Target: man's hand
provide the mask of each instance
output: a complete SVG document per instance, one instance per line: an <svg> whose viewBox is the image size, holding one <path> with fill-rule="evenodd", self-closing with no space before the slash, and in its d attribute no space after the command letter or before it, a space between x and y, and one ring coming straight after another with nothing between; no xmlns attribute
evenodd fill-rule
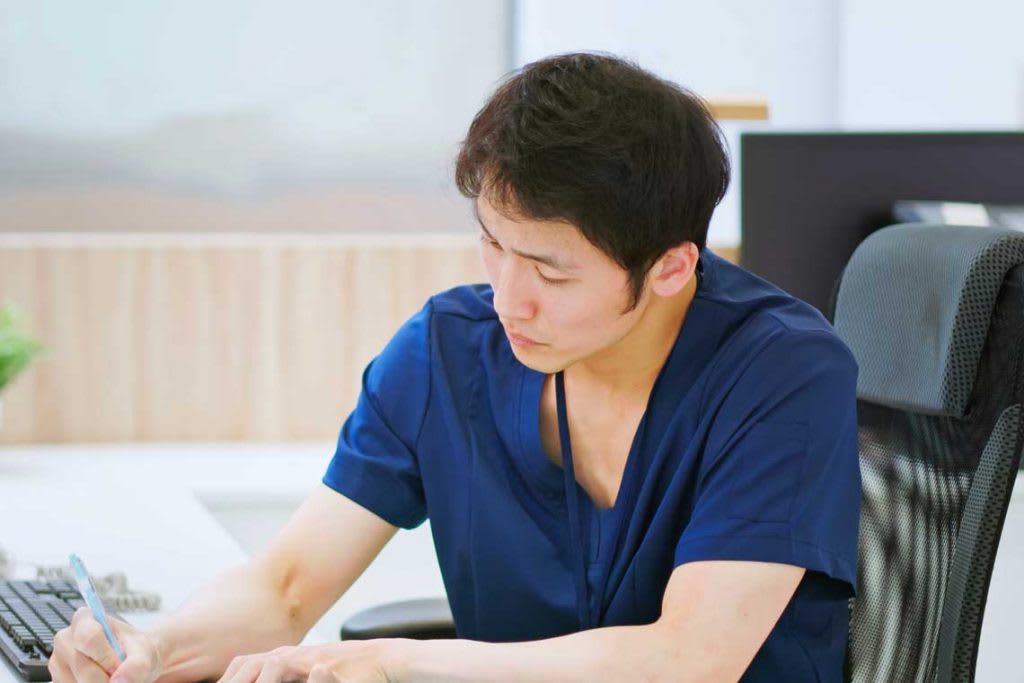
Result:
<svg viewBox="0 0 1024 683"><path fill-rule="evenodd" d="M218 683L283 683L287 681L308 681L312 683L395 683L398 679L396 668L397 658L407 640L402 639L379 639L363 641L350 641L314 646L283 647L264 653L235 657Z"/></svg>
<svg viewBox="0 0 1024 683"><path fill-rule="evenodd" d="M666 587L661 618L652 624L602 627L542 640L507 643L493 643L461 639L419 641L407 639L348 641L313 647L289 647L234 659L219 683L284 683L292 680L313 683L502 683L526 680L553 683L607 681L738 681L778 620L804 576L805 568L782 564L740 561L703 561L683 564L675 569Z"/></svg>
<svg viewBox="0 0 1024 683"><path fill-rule="evenodd" d="M146 634L121 621L111 618L110 625L127 658L121 663L108 642L100 625L85 607L76 610L70 626L55 634L53 651L49 658L49 669L53 683L105 683L109 680L127 683L150 683L158 677L162 667L160 654L154 641Z"/></svg>

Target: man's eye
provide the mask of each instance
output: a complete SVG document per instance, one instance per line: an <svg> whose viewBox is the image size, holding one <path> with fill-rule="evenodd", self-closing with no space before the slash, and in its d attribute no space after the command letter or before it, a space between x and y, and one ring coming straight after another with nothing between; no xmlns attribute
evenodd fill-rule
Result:
<svg viewBox="0 0 1024 683"><path fill-rule="evenodd" d="M487 244L487 245L496 249L500 251L501 247L497 241L488 237L484 235L480 235L480 240Z"/></svg>
<svg viewBox="0 0 1024 683"><path fill-rule="evenodd" d="M567 279L550 278L545 276L538 268L537 270L538 274L542 280L549 284L556 285L563 285L570 281Z"/></svg>

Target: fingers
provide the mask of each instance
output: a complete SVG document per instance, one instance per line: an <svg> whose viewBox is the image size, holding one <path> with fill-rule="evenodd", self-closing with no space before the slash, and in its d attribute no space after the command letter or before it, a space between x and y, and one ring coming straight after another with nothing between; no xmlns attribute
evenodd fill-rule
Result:
<svg viewBox="0 0 1024 683"><path fill-rule="evenodd" d="M73 679L77 683L107 683L109 679L108 674L91 658L78 651L74 651L71 656L70 669Z"/></svg>
<svg viewBox="0 0 1024 683"><path fill-rule="evenodd" d="M147 655L137 650L129 650L126 658L110 676L111 680L116 679L133 683L141 683L147 681L152 680L152 673L154 669L154 662L147 657Z"/></svg>
<svg viewBox="0 0 1024 683"><path fill-rule="evenodd" d="M337 679L331 671L325 666L317 664L311 669L306 683L339 683Z"/></svg>
<svg viewBox="0 0 1024 683"><path fill-rule="evenodd" d="M53 650L49 658L48 666L52 679L61 683L107 683L110 673L119 662L106 640L101 627L84 608L76 612L69 627L62 630L55 635Z"/></svg>
<svg viewBox="0 0 1024 683"><path fill-rule="evenodd" d="M262 667L256 679L256 683L282 683L284 680L284 665L280 659L271 657L267 658L262 661Z"/></svg>
<svg viewBox="0 0 1024 683"><path fill-rule="evenodd" d="M232 659L224 673L217 683L228 683L228 681L232 681L244 665L249 662L252 658L251 656L237 656Z"/></svg>
<svg viewBox="0 0 1024 683"><path fill-rule="evenodd" d="M72 647L83 655L93 660L108 677L120 664L120 661L107 640L102 628L94 618L89 610L83 607L78 609L74 614L71 624ZM72 670L75 670L75 665L72 659Z"/></svg>
<svg viewBox="0 0 1024 683"><path fill-rule="evenodd" d="M64 629L54 637L54 647L48 662L48 667L53 683L74 683L75 679L68 665L70 649L66 641L67 635Z"/></svg>
<svg viewBox="0 0 1024 683"><path fill-rule="evenodd" d="M264 658L256 656L244 656L234 658L219 683L254 683L258 676L262 668Z"/></svg>
<svg viewBox="0 0 1024 683"><path fill-rule="evenodd" d="M299 648L284 647L267 653L234 657L218 683L272 683L303 682L308 679L307 671L309 664L303 657L295 655ZM339 683L332 678L329 683Z"/></svg>
<svg viewBox="0 0 1024 683"><path fill-rule="evenodd" d="M218 683L226 683L232 680L241 667L245 663L246 657L235 656L231 661L225 671L217 682Z"/></svg>

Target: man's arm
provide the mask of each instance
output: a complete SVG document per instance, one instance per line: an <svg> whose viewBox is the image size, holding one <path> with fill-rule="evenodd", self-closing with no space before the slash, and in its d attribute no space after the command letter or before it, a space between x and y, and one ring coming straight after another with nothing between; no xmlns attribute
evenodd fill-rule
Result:
<svg viewBox="0 0 1024 683"><path fill-rule="evenodd" d="M806 570L800 567L771 563L724 561L703 561L683 564L672 573L665 592L662 615L655 623L643 626L605 627L545 640L506 644L494 644L471 641L402 641L396 644L394 674L401 683L535 681L569 682L702 681L738 681L769 634L795 592Z"/></svg>
<svg viewBox="0 0 1024 683"><path fill-rule="evenodd" d="M306 500L262 556L224 573L203 587L161 625L151 631L164 666L158 683L217 679L235 655L298 643L328 608L352 585L398 529L322 484Z"/></svg>

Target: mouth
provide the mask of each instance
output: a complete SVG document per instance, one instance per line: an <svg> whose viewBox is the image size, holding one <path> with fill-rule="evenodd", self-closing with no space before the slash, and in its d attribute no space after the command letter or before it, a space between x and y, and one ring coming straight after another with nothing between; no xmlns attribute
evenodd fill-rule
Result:
<svg viewBox="0 0 1024 683"><path fill-rule="evenodd" d="M514 333L506 330L506 335L512 344L518 347L525 348L540 346L542 345L541 343L528 337Z"/></svg>

